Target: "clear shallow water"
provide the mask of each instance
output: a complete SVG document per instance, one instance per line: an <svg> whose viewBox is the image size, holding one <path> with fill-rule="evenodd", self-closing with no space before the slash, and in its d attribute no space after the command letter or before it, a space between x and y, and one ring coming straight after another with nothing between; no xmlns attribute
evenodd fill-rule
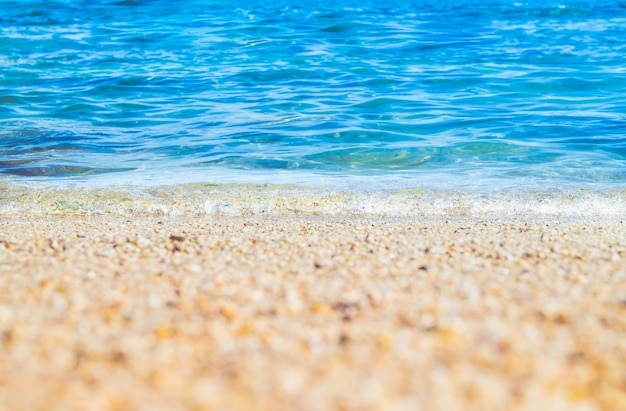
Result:
<svg viewBox="0 0 626 411"><path fill-rule="evenodd" d="M167 184L193 182L272 182L374 188L528 188L572 186L622 187L626 180L626 1L367 1L341 0L300 3L293 1L10 1L0 1L0 179L27 184Z"/></svg>

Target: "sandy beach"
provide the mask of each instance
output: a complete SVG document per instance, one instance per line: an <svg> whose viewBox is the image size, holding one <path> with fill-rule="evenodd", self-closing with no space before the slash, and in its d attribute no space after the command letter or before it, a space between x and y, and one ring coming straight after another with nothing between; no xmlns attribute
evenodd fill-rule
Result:
<svg viewBox="0 0 626 411"><path fill-rule="evenodd" d="M626 225L620 219L514 218L430 218L207 216L202 217L82 216L19 216L0 220L0 403L3 410L588 410L626 410Z"/></svg>
<svg viewBox="0 0 626 411"><path fill-rule="evenodd" d="M85 1L0 0L0 411L626 411L626 0L392 0Z"/></svg>

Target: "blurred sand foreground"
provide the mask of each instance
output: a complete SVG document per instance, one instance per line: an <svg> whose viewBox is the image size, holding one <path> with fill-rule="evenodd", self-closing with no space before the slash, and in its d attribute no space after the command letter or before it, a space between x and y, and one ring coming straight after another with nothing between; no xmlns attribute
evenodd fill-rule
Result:
<svg viewBox="0 0 626 411"><path fill-rule="evenodd" d="M0 221L0 409L5 410L573 410L626 410L626 224L618 219L591 220L543 219L443 219L208 217L78 217L5 218Z"/></svg>

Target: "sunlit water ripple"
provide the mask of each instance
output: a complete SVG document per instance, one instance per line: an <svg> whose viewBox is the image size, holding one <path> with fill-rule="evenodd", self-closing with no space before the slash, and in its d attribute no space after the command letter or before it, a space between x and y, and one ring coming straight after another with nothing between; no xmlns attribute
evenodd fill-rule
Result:
<svg viewBox="0 0 626 411"><path fill-rule="evenodd" d="M21 182L98 181L145 184L199 181L234 182L256 181L338 185L346 184L409 187L541 187L545 185L623 185L626 181L626 1L594 1L367 1L341 0L301 3L281 0L221 1L0 1L0 179Z"/></svg>

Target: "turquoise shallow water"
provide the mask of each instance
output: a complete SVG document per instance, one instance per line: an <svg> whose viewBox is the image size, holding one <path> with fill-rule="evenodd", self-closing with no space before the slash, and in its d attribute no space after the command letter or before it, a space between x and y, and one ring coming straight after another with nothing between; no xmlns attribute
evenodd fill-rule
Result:
<svg viewBox="0 0 626 411"><path fill-rule="evenodd" d="M626 1L591 1L399 1L342 0L309 2L252 0L246 1L0 1L0 180L25 184L170 184L196 182L269 182L359 188L464 188L623 187L626 177Z"/></svg>

